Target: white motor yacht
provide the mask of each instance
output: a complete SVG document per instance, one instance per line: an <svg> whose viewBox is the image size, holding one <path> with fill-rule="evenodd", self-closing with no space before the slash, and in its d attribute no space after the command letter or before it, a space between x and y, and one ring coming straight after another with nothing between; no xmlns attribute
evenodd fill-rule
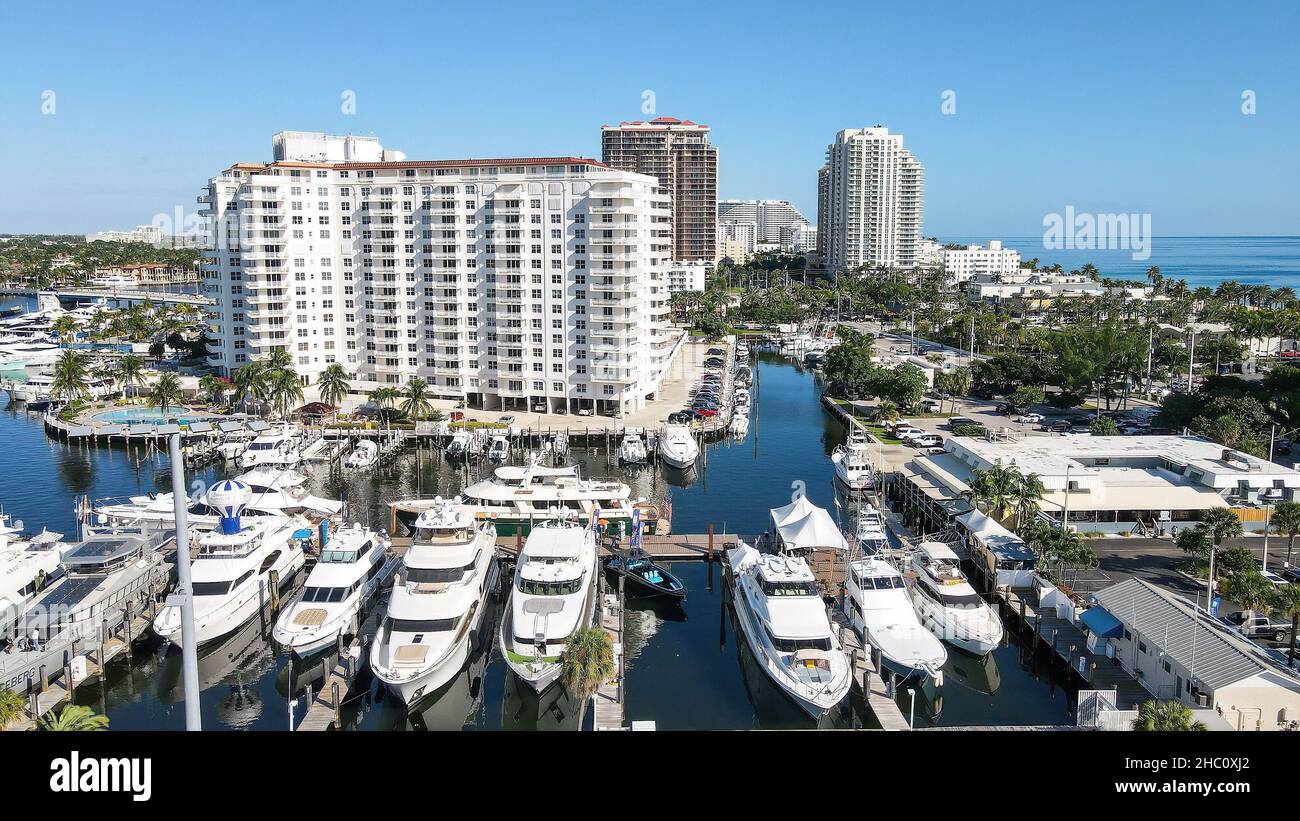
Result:
<svg viewBox="0 0 1300 821"><path fill-rule="evenodd" d="M645 443L640 434L632 433L625 433L619 445L618 458L621 464L636 465L644 464L647 460L647 451Z"/></svg>
<svg viewBox="0 0 1300 821"><path fill-rule="evenodd" d="M336 515L341 509L341 502L313 496L307 487L308 477L296 471L262 467L246 472L235 478L249 487L251 496L243 511L244 517L285 516L304 514L326 517ZM174 505L172 493L145 493L124 498L99 499L94 502L93 509L97 521L102 524L127 524L140 521L155 522L174 527ZM220 508L210 501L206 493L187 505L187 522L193 528L206 531L216 527L221 517Z"/></svg>
<svg viewBox="0 0 1300 821"><path fill-rule="evenodd" d="M819 720L839 705L849 693L852 681L849 664L831 624L811 570L803 558L779 554L764 554L743 542L728 553L733 604L738 622L757 663L785 695L815 720Z"/></svg>
<svg viewBox="0 0 1300 821"><path fill-rule="evenodd" d="M508 439L502 435L495 435L491 441L488 454L489 458L494 462L503 462L508 458L510 449Z"/></svg>
<svg viewBox="0 0 1300 821"><path fill-rule="evenodd" d="M415 525L415 534L396 577L387 612L370 650L370 664L375 676L409 705L438 690L464 667L497 579L496 532L490 523L478 521L462 507L440 498L435 506L421 514Z"/></svg>
<svg viewBox="0 0 1300 821"><path fill-rule="evenodd" d="M301 658L337 646L340 635L359 629L361 611L366 608L397 567L400 559L389 552L390 540L355 523L330 534L319 559L308 574L302 590L279 614L271 637Z"/></svg>
<svg viewBox="0 0 1300 821"><path fill-rule="evenodd" d="M883 521L878 511L871 504L864 504L863 508L859 514L855 535L858 549L869 556L888 549L890 545Z"/></svg>
<svg viewBox="0 0 1300 821"><path fill-rule="evenodd" d="M686 425L666 424L659 435L658 446L661 459L670 466L684 470L693 467L699 454L698 445L690 428Z"/></svg>
<svg viewBox="0 0 1300 821"><path fill-rule="evenodd" d="M196 641L201 644L218 639L234 631L259 613L279 591L289 585L306 561L299 539L300 531L310 532L305 520L294 517L269 516L240 518L252 495L249 486L236 480L224 480L208 490L207 501L222 510L220 527L201 536L197 555L192 567L193 603ZM160 611L153 624L154 632L178 646L181 641L181 607L168 605Z"/></svg>
<svg viewBox="0 0 1300 821"><path fill-rule="evenodd" d="M8 514L0 514L0 631L6 628L44 588L63 575L62 556L71 546L61 541L63 535L45 530L30 538L23 535L23 522L11 520Z"/></svg>
<svg viewBox="0 0 1300 821"><path fill-rule="evenodd" d="M291 425L281 425L254 438L240 455L238 460L241 468L248 469L259 467L297 468L301 463L300 449L301 439L299 431Z"/></svg>
<svg viewBox="0 0 1300 821"><path fill-rule="evenodd" d="M517 561L510 599L502 618L499 634L500 648L511 670L538 692L544 691L559 678L561 670L560 658L569 638L575 631L591 625L595 619L599 564L594 527L571 519L548 522L532 530Z"/></svg>
<svg viewBox="0 0 1300 821"><path fill-rule="evenodd" d="M843 486L852 491L865 491L872 487L872 468L869 456L870 443L864 431L855 430L848 443L837 447L832 454L831 458L835 471L835 477Z"/></svg>
<svg viewBox="0 0 1300 821"><path fill-rule="evenodd" d="M940 542L922 542L913 555L911 580L913 606L923 625L936 636L962 650L978 656L985 655L998 646L1003 636L1003 626L997 612L979 596L960 569L958 557L948 545Z"/></svg>
<svg viewBox="0 0 1300 821"><path fill-rule="evenodd" d="M881 654L884 665L905 679L914 675L927 679L937 685L942 683L942 668L947 659L947 652L940 640L922 625L914 608L902 575L894 565L881 558L869 557L851 563L845 589L844 608L854 629Z"/></svg>
<svg viewBox="0 0 1300 821"><path fill-rule="evenodd" d="M379 448L375 441L366 439L360 440L344 460L344 466L349 469L366 469L375 465L378 460Z"/></svg>

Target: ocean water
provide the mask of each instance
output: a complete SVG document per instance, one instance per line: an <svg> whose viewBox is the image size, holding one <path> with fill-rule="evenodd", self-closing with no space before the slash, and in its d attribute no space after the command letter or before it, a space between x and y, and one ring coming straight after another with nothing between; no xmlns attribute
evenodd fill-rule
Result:
<svg viewBox="0 0 1300 821"><path fill-rule="evenodd" d="M986 245L990 239L1001 239L1005 247L1019 250L1022 261L1037 257L1041 267L1058 263L1067 271L1077 269L1088 263L1095 265L1105 277L1145 279L1145 271L1152 266L1158 266L1166 278L1185 279L1192 289L1202 286L1213 288L1226 279L1248 284L1265 284L1275 288L1285 286L1300 288L1300 236L1245 237L1239 236L1207 237L1153 237L1150 241L1150 258L1136 261L1130 250L1059 250L1045 248L1042 234L1028 236L983 237L962 235L938 237L939 241Z"/></svg>

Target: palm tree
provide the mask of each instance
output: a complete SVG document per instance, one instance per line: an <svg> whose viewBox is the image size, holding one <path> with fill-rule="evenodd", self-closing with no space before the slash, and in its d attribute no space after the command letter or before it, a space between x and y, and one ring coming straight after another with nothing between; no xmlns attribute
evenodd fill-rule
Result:
<svg viewBox="0 0 1300 821"><path fill-rule="evenodd" d="M578 729L581 728L587 704L600 686L616 673L610 636L604 629L592 626L581 629L572 634L561 656L561 681L570 695L579 701Z"/></svg>
<svg viewBox="0 0 1300 821"><path fill-rule="evenodd" d="M1286 500L1278 503L1273 512L1271 519L1273 527L1280 533L1284 534L1288 537L1286 561L1290 565L1296 536L1300 534L1300 502Z"/></svg>
<svg viewBox="0 0 1300 821"><path fill-rule="evenodd" d="M1209 587L1211 597L1215 589L1214 566L1214 560L1225 538L1241 536L1243 532L1241 520L1230 508L1214 508L1205 512L1198 527L1202 529L1211 537L1213 544L1213 549L1211 553Z"/></svg>
<svg viewBox="0 0 1300 821"><path fill-rule="evenodd" d="M1244 607L1247 612L1252 614L1270 604L1275 596L1273 586L1257 570L1250 569L1243 571L1229 574L1223 586L1223 595Z"/></svg>
<svg viewBox="0 0 1300 821"><path fill-rule="evenodd" d="M968 489L962 493L963 498L974 506L984 508L987 513L999 521L1004 520L1016 509L1015 495L1022 479L1021 475L1014 469L1004 466L999 462L987 470L975 470L970 482Z"/></svg>
<svg viewBox="0 0 1300 821"><path fill-rule="evenodd" d="M256 362L248 364L234 372L233 381L235 388L235 401L246 406L250 403L261 403L266 401L269 391L269 372L261 363Z"/></svg>
<svg viewBox="0 0 1300 821"><path fill-rule="evenodd" d="M1187 706L1175 701L1165 701L1149 700L1139 705L1138 716L1133 722L1132 728L1136 731L1170 732L1175 731L1207 731L1206 725L1194 719L1192 712Z"/></svg>
<svg viewBox="0 0 1300 821"><path fill-rule="evenodd" d="M8 689L2 689L0 693L0 730L4 729L7 725L21 716L24 709L24 700L22 696Z"/></svg>
<svg viewBox="0 0 1300 821"><path fill-rule="evenodd" d="M301 382L295 371L291 368L286 367L272 371L269 378L268 391L273 408L283 418L287 418L294 404L302 400L304 396Z"/></svg>
<svg viewBox="0 0 1300 821"><path fill-rule="evenodd" d="M75 340L75 333L79 327L77 322L73 317L66 315L62 315L51 324L51 329L57 334L60 344L65 347Z"/></svg>
<svg viewBox="0 0 1300 821"><path fill-rule="evenodd" d="M67 349L61 354L55 365L50 388L51 395L60 399L78 398L84 395L88 388L88 371L85 358L81 354Z"/></svg>
<svg viewBox="0 0 1300 821"><path fill-rule="evenodd" d="M180 404L181 394L181 389L178 377L173 373L168 372L162 374L154 385L149 397L148 402L151 407L159 407L165 416L169 409Z"/></svg>
<svg viewBox="0 0 1300 821"><path fill-rule="evenodd" d="M385 386L372 390L368 395L369 400L375 405L379 412L381 418L385 416L384 412L387 408L391 410L394 402L400 395L399 391L392 387Z"/></svg>
<svg viewBox="0 0 1300 821"><path fill-rule="evenodd" d="M271 371L291 369L293 364L291 356L288 351L283 348L273 348L264 358L261 362L264 367Z"/></svg>
<svg viewBox="0 0 1300 821"><path fill-rule="evenodd" d="M142 358L133 354L128 354L123 356L117 366L116 373L116 378L122 386L122 400L126 399L129 390L143 383L145 364Z"/></svg>
<svg viewBox="0 0 1300 821"><path fill-rule="evenodd" d="M427 384L425 380L417 377L411 380L403 394L404 398L402 405L403 410L412 418L417 418L430 408L430 404L427 398Z"/></svg>
<svg viewBox="0 0 1300 821"><path fill-rule="evenodd" d="M1294 668L1295 664L1297 645L1297 630L1300 630L1300 586L1290 584L1281 587L1276 590L1270 603L1273 610L1285 617L1290 618L1291 622L1288 655L1288 666Z"/></svg>
<svg viewBox="0 0 1300 821"><path fill-rule="evenodd" d="M887 399L879 401L875 414L876 421L882 423L894 421L900 418L900 414L898 406L894 401Z"/></svg>
<svg viewBox="0 0 1300 821"><path fill-rule="evenodd" d="M317 382L321 400L336 408L336 414L338 407L351 390L347 374L340 364L335 363L328 366L321 374Z"/></svg>
<svg viewBox="0 0 1300 821"><path fill-rule="evenodd" d="M210 406L216 406L220 404L229 386L224 380L212 375L205 375L199 379L198 385L201 391L207 400Z"/></svg>
<svg viewBox="0 0 1300 821"><path fill-rule="evenodd" d="M1017 521L1017 531L1022 527L1027 519L1037 514L1039 510L1039 503L1045 494L1046 489L1038 474L1032 473L1027 475L1023 475L1016 484L1012 492L1012 500L1015 506Z"/></svg>
<svg viewBox="0 0 1300 821"><path fill-rule="evenodd" d="M39 722L38 728L43 731L70 731L79 732L108 730L109 717L97 714L88 706L69 704L56 714L52 711L46 713Z"/></svg>

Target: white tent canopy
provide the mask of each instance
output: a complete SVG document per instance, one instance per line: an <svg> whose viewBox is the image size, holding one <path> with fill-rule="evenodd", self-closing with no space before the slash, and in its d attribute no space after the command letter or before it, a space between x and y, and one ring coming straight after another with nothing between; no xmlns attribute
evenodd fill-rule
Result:
<svg viewBox="0 0 1300 821"><path fill-rule="evenodd" d="M847 542L833 519L827 511L812 504L802 496L791 504L771 511L774 526L784 548L788 550L821 549L847 550Z"/></svg>

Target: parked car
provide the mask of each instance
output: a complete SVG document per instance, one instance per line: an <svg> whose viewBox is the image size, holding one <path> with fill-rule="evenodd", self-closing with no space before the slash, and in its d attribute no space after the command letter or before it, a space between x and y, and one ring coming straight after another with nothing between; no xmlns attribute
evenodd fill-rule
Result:
<svg viewBox="0 0 1300 821"><path fill-rule="evenodd" d="M516 417L513 415L506 414L498 418L498 423L508 426L513 425L515 421Z"/></svg>
<svg viewBox="0 0 1300 821"><path fill-rule="evenodd" d="M537 403L532 406L532 412L537 413L546 413L548 409L546 405L542 403Z"/></svg>
<svg viewBox="0 0 1300 821"><path fill-rule="evenodd" d="M1061 420L1049 424L1045 422L1043 426L1045 430L1058 433L1069 433L1072 429L1072 425L1069 421Z"/></svg>
<svg viewBox="0 0 1300 821"><path fill-rule="evenodd" d="M930 447L925 450L926 455L938 455L946 453L946 449L940 445L935 447Z"/></svg>
<svg viewBox="0 0 1300 821"><path fill-rule="evenodd" d="M579 416L583 416L588 417L593 416L594 412L591 408L579 408L576 413Z"/></svg>
<svg viewBox="0 0 1300 821"><path fill-rule="evenodd" d="M907 441L910 436L915 435L922 435L926 432L918 428L910 427L900 427L895 429L894 436L902 440Z"/></svg>
<svg viewBox="0 0 1300 821"><path fill-rule="evenodd" d="M965 425L972 425L977 424L974 419L962 416L956 416L948 418L947 423L950 430Z"/></svg>
<svg viewBox="0 0 1300 821"><path fill-rule="evenodd" d="M1300 566L1289 566L1284 568L1280 571L1280 575L1289 582L1293 584L1300 584Z"/></svg>
<svg viewBox="0 0 1300 821"><path fill-rule="evenodd" d="M1018 423L1033 424L1041 424L1044 420L1043 415L1038 413L1027 413L1016 417L1014 421Z"/></svg>
<svg viewBox="0 0 1300 821"><path fill-rule="evenodd" d="M1274 590L1279 590L1288 586L1288 582L1278 574L1268 570L1261 570L1260 575L1273 586Z"/></svg>
<svg viewBox="0 0 1300 821"><path fill-rule="evenodd" d="M913 437L908 441L913 447L922 448L934 448L940 446L943 441L942 437L936 434L931 433Z"/></svg>
<svg viewBox="0 0 1300 821"><path fill-rule="evenodd" d="M723 360L717 357L709 357L704 362L705 367L720 367L724 365Z"/></svg>
<svg viewBox="0 0 1300 821"><path fill-rule="evenodd" d="M1237 612L1230 615L1224 620L1232 625L1244 636L1255 639L1264 638L1279 642L1286 638L1291 628L1290 622L1275 621L1265 614Z"/></svg>
<svg viewBox="0 0 1300 821"><path fill-rule="evenodd" d="M718 357L725 356L726 350L715 347L708 349L707 354L710 356Z"/></svg>

